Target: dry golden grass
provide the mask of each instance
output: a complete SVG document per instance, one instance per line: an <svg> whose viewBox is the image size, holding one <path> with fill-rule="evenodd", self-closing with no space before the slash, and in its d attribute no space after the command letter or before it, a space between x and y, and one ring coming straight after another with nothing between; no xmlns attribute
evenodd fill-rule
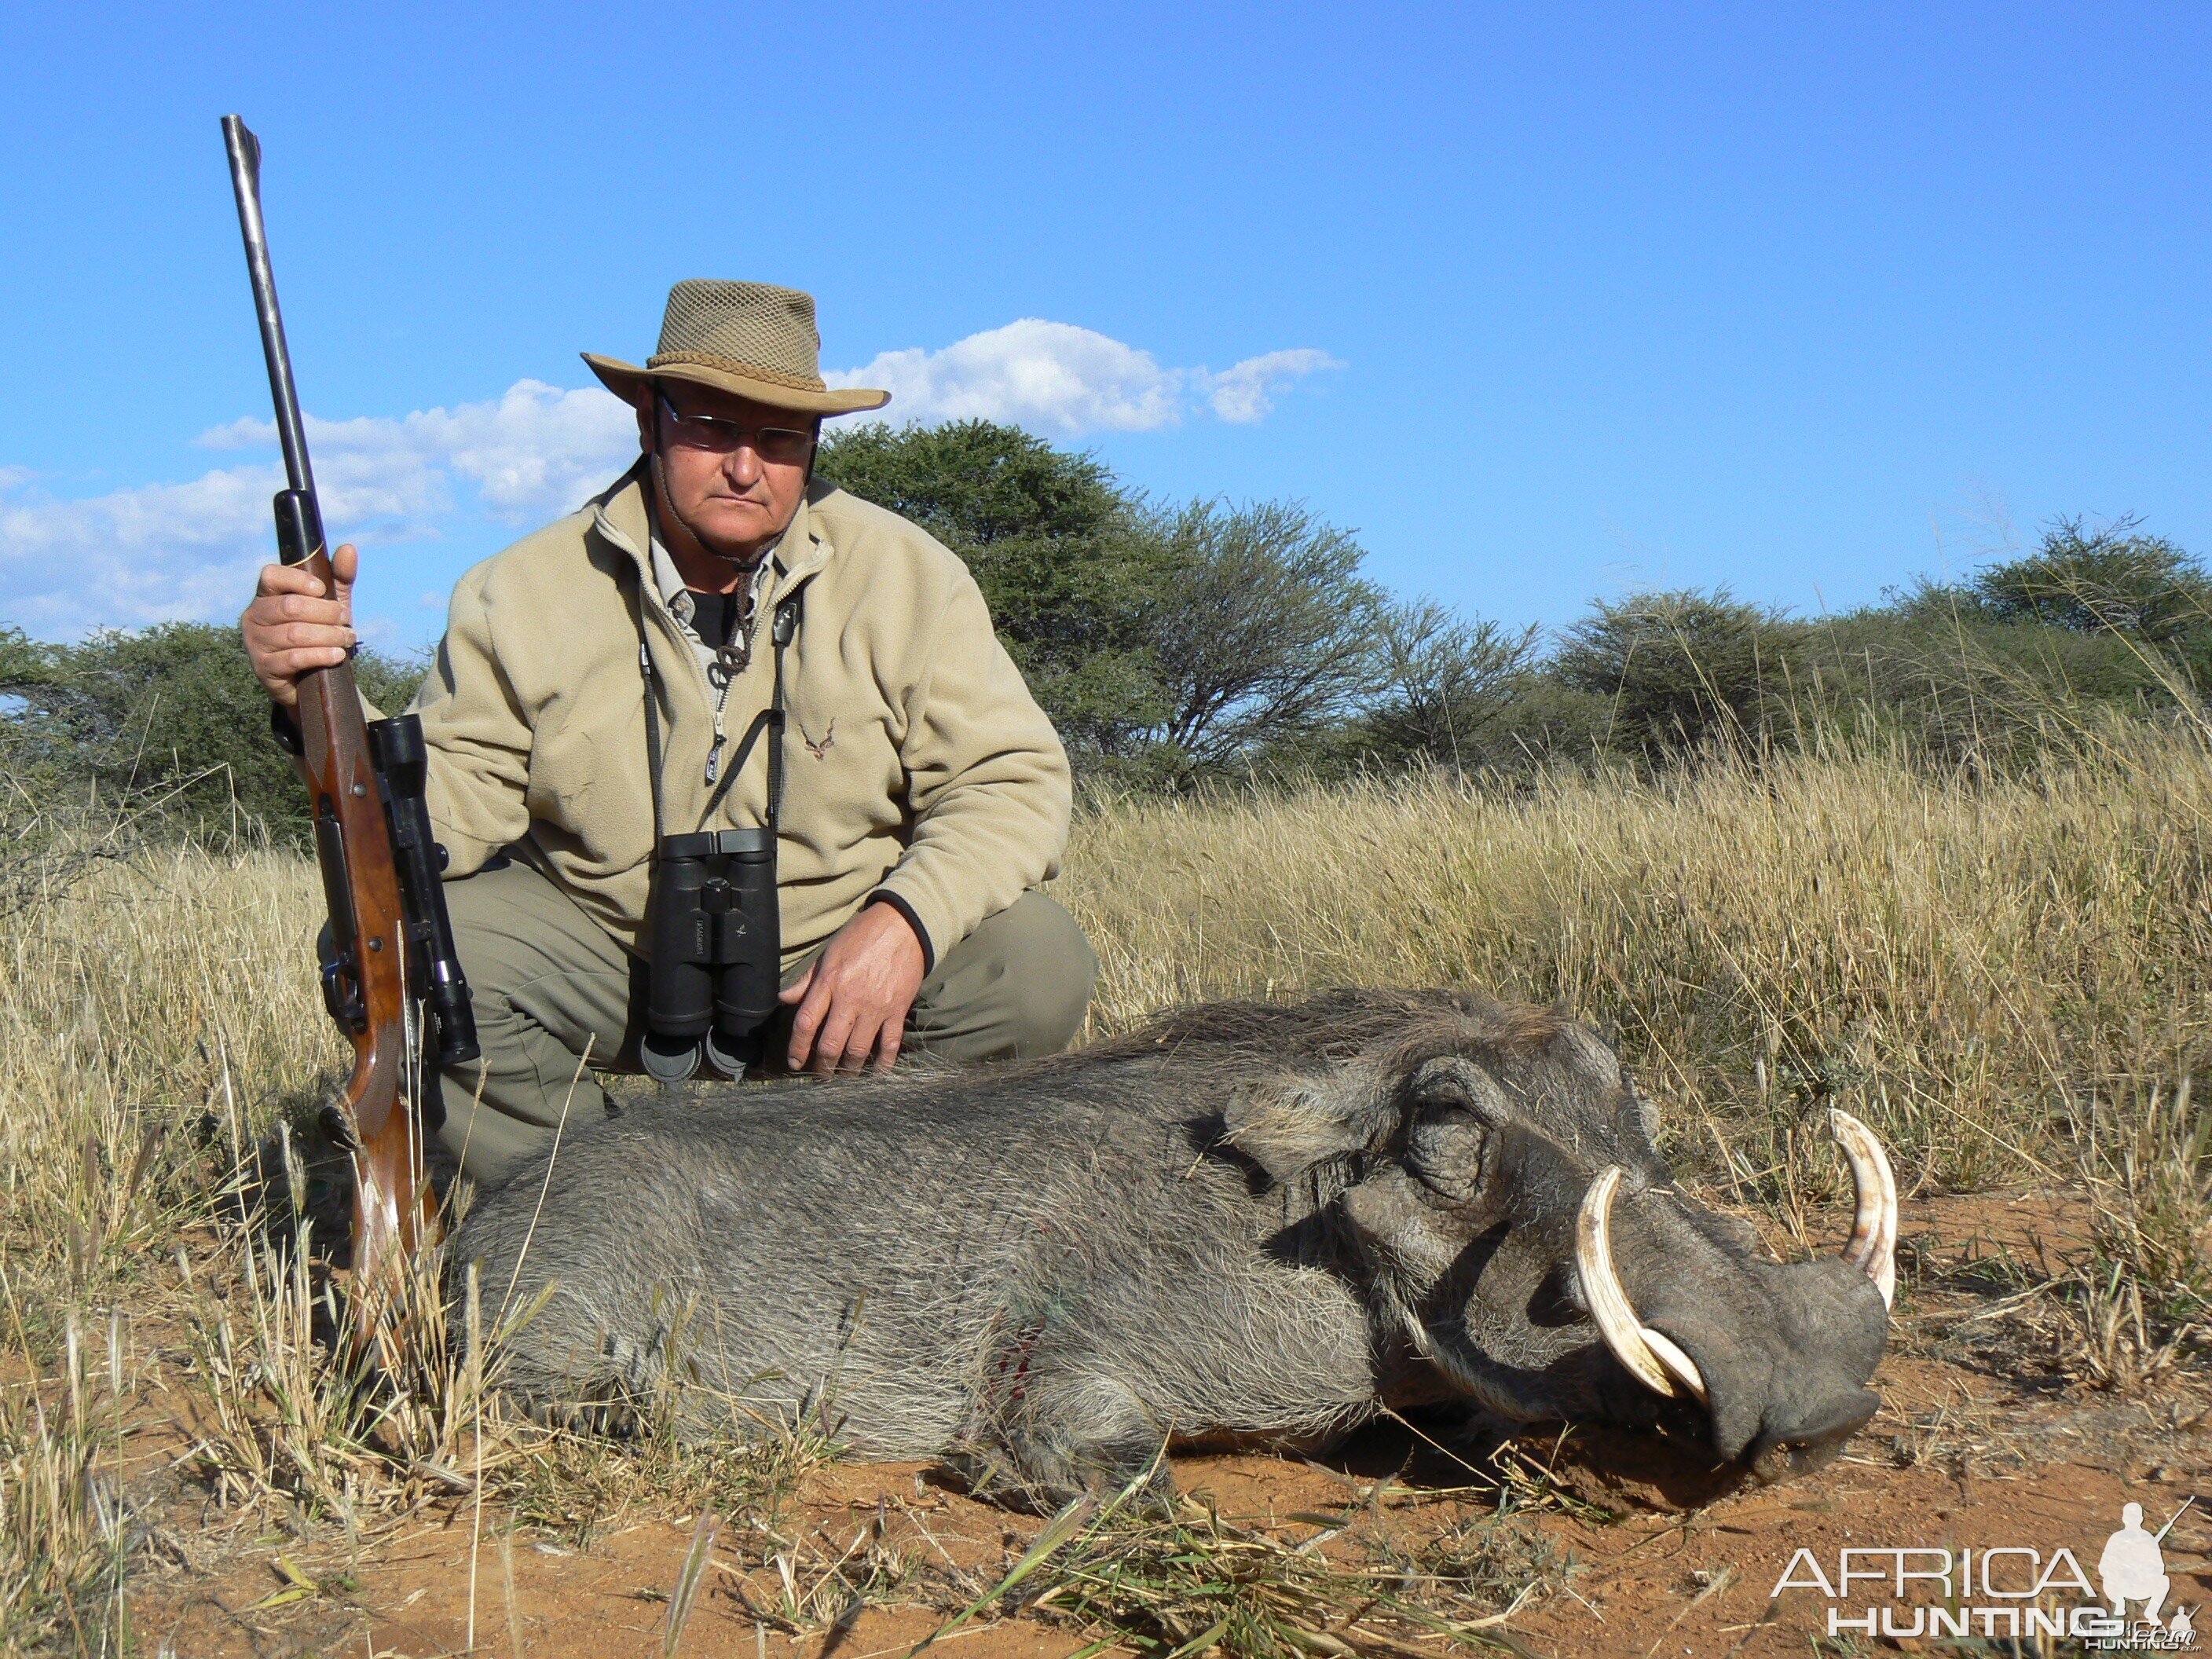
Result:
<svg viewBox="0 0 2212 1659"><path fill-rule="evenodd" d="M2212 757L2196 732L2118 732L2022 777L1937 776L1876 751L1784 757L1760 769L1723 763L1655 781L1565 775L1505 793L1435 778L1372 782L1269 801L1224 794L1190 804L1136 801L1105 805L1081 826L1060 890L1099 944L1106 970L1095 1018L1109 1030L1166 1003L1336 983L1478 983L1508 995L1559 1003L1612 1030L1664 1109L1680 1153L1709 1164L1746 1194L1781 1200L1799 1127L1814 1101L1846 1097L1883 1132L1915 1182L1957 1188L2071 1177L2070 1144L2092 1102L2130 1103L2202 1060L2212 1025Z"/></svg>
<svg viewBox="0 0 2212 1659"><path fill-rule="evenodd" d="M2186 1358L2204 1303L2212 1244L2212 1122L2183 1085L2212 1037L2212 756L2200 733L2114 727L2021 776L1943 775L1867 749L1710 767L1660 781L1566 776L1496 791L1431 777L1291 793L1097 804L1082 815L1058 892L1087 927L1105 964L1094 1025L1112 1030L1167 1003L1341 983L1469 982L1566 1006L1613 1030L1662 1106L1675 1152L1717 1188L1792 1229L1806 1197L1834 1194L1838 1174L1816 1127L1831 1097L1874 1122L1922 1190L2087 1181L2100 1200L2099 1255L2062 1295L2086 1378L2124 1386ZM0 1647L123 1651L122 1565L162 1539L146 1498L168 1468L217 1515L277 1502L364 1528L460 1490L477 1493L479 1380L434 1363L403 1394L368 1387L315 1344L320 1286L294 1256L234 1220L255 1146L281 1119L300 1123L335 1079L343 1048L320 1009L310 956L319 892L311 866L285 854L187 851L113 866L0 923ZM496 1444L520 1509L560 1515L569 1492L608 1477L572 1446ZM743 1500L759 1474L700 1468L672 1473ZM183 1423L182 1439L143 1449L153 1419Z"/></svg>

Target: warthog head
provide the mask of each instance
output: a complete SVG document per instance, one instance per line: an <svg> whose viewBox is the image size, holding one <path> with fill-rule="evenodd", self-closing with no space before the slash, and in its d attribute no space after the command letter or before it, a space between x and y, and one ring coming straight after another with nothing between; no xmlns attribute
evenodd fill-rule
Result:
<svg viewBox="0 0 2212 1659"><path fill-rule="evenodd" d="M1881 1146L1858 1121L1838 1110L1828 1120L1856 1183L1856 1224L1839 1255L1786 1265L1766 1255L1750 1226L1703 1206L1677 1185L1655 1149L1656 1116L1603 1043L1584 1028L1551 1013L1460 992L1385 997L1344 993L1333 1021L1310 1003L1294 1029L1270 1031L1265 1010L1244 1004L1236 1047L1293 1051L1285 1071L1238 1090L1223 1113L1224 1143L1285 1187L1310 1182L1328 1225L1345 1228L1389 1323L1453 1385L1504 1417L1653 1425L1698 1437L1764 1480L1786 1478L1820 1466L1877 1410L1880 1398L1865 1387L1887 1341L1897 1224L1896 1191Z"/></svg>

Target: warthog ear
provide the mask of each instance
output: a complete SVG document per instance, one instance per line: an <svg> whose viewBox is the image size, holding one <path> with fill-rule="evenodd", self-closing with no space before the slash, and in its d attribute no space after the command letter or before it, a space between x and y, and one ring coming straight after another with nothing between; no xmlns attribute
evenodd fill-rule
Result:
<svg viewBox="0 0 2212 1659"><path fill-rule="evenodd" d="M1273 1182L1285 1182L1322 1163L1369 1148L1389 1125L1385 1103L1381 1097L1372 1066L1353 1064L1257 1080L1239 1088L1224 1108L1224 1140L1256 1163Z"/></svg>

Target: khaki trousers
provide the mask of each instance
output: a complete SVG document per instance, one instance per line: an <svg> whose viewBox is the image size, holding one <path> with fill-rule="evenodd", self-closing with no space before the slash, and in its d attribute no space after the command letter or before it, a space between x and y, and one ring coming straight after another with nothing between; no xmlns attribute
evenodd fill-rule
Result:
<svg viewBox="0 0 2212 1659"><path fill-rule="evenodd" d="M604 1115L608 1102L592 1072L635 1072L642 1021L644 968L544 876L519 860L447 884L446 891L462 967L471 989L483 1057L443 1073L446 1119L438 1138L471 1179L495 1183L550 1142L564 1116L572 1128ZM920 988L902 1052L955 1061L1040 1055L1063 1049L1080 1026L1095 983L1098 963L1074 918L1043 894L1031 890L942 953ZM779 1057L787 1036L787 1012L770 1048ZM806 968L810 956L783 975L787 987Z"/></svg>

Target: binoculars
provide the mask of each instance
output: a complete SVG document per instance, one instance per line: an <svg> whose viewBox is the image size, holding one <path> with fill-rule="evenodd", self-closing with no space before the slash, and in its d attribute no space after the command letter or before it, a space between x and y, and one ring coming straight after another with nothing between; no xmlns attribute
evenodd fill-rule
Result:
<svg viewBox="0 0 2212 1659"><path fill-rule="evenodd" d="M766 1027L779 1006L781 946L774 830L757 827L664 836L653 877L648 913L647 1006L639 1060L646 1073L662 1084L678 1083L696 1075L703 1063L728 1079L740 1078L757 1055Z"/></svg>

